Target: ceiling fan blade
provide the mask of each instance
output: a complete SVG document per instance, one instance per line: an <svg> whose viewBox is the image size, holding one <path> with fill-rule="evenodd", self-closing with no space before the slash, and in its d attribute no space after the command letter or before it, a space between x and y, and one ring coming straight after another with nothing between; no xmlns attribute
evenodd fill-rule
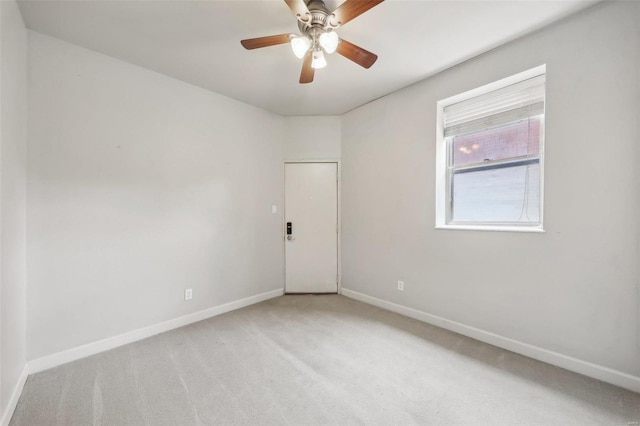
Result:
<svg viewBox="0 0 640 426"><path fill-rule="evenodd" d="M304 84L309 83L313 81L315 71L312 65L313 54L310 52L305 56L302 68L299 83Z"/></svg>
<svg viewBox="0 0 640 426"><path fill-rule="evenodd" d="M385 0L347 0L332 12L331 25L335 26L343 25L374 7Z"/></svg>
<svg viewBox="0 0 640 426"><path fill-rule="evenodd" d="M302 21L306 23L309 19L310 15L306 2L303 0L285 0L286 3L296 17Z"/></svg>
<svg viewBox="0 0 640 426"><path fill-rule="evenodd" d="M266 47L281 44L288 43L290 40L289 34L281 34L279 35L275 35L255 38L242 40L241 41L242 46L249 50L253 49Z"/></svg>
<svg viewBox="0 0 640 426"><path fill-rule="evenodd" d="M343 39L341 39L338 45L336 52L350 60L367 69L371 67L376 61L378 57L377 55Z"/></svg>

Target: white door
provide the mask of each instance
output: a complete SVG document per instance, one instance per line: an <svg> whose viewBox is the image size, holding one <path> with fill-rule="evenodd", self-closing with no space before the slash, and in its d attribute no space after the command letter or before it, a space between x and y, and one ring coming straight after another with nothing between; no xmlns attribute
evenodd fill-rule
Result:
<svg viewBox="0 0 640 426"><path fill-rule="evenodd" d="M337 163L285 163L285 264L286 273L285 292L290 293L337 293L337 247L338 243L337 212Z"/></svg>

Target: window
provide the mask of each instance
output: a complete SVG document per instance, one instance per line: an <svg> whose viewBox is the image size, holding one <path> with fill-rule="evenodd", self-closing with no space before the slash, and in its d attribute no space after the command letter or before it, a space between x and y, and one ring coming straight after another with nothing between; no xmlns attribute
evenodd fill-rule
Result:
<svg viewBox="0 0 640 426"><path fill-rule="evenodd" d="M438 109L436 215L436 228L468 229L542 231L543 157L545 94L545 67L543 66L438 102Z"/></svg>

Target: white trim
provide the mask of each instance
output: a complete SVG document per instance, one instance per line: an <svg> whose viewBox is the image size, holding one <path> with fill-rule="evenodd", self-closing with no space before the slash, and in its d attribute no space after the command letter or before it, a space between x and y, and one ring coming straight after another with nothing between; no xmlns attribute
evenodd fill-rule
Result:
<svg viewBox="0 0 640 426"><path fill-rule="evenodd" d="M93 342L26 362L29 375L35 373L64 364L134 342L199 321L283 295L285 289L279 288L270 291L234 301L213 307L197 312L115 336Z"/></svg>
<svg viewBox="0 0 640 426"><path fill-rule="evenodd" d="M336 163L340 163L340 159L335 159L330 158L326 159L288 159L284 160L284 163Z"/></svg>
<svg viewBox="0 0 640 426"><path fill-rule="evenodd" d="M344 296L370 304L430 324L452 331L457 333L549 364L550 364L587 376L636 392L640 392L640 377L578 359L496 334L464 324L381 299L351 290L343 287L342 292Z"/></svg>
<svg viewBox="0 0 640 426"><path fill-rule="evenodd" d="M8 426L11 419L13 415L22 392L25 384L28 377L28 369L26 365L25 365L18 379L18 381L12 393L7 406L2 414L2 417L0 422L0 426Z"/></svg>
<svg viewBox="0 0 640 426"><path fill-rule="evenodd" d="M537 233L545 233L545 230L539 226L512 226L468 225L437 225L434 229L441 230L462 230L485 231L499 231L514 232Z"/></svg>
<svg viewBox="0 0 640 426"><path fill-rule="evenodd" d="M435 167L435 222L436 228L441 228L446 225L446 215L447 210L446 206L447 200L447 146L444 136L444 106L438 102L436 116L436 153L435 158L436 162Z"/></svg>
<svg viewBox="0 0 640 426"><path fill-rule="evenodd" d="M438 107L444 107L478 96L518 83L521 81L533 78L546 73L546 64L544 64L522 72L482 86L450 97L437 102Z"/></svg>
<svg viewBox="0 0 640 426"><path fill-rule="evenodd" d="M341 217L341 184L342 180L341 173L341 164L339 160L336 160L337 168L337 228L338 226L337 235L337 273L338 277L337 290L337 294L341 294L342 283L341 282L342 277L341 270L342 263L341 238L341 230L342 226Z"/></svg>

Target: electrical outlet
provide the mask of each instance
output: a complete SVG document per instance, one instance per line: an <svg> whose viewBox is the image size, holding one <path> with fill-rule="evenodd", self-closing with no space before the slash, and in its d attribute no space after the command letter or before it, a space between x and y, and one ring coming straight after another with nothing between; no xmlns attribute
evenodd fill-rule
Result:
<svg viewBox="0 0 640 426"><path fill-rule="evenodd" d="M397 289L400 291L404 291L404 281L398 281L397 284Z"/></svg>
<svg viewBox="0 0 640 426"><path fill-rule="evenodd" d="M189 288L190 289L185 289L184 299L187 300L191 300L193 297L193 290Z"/></svg>

